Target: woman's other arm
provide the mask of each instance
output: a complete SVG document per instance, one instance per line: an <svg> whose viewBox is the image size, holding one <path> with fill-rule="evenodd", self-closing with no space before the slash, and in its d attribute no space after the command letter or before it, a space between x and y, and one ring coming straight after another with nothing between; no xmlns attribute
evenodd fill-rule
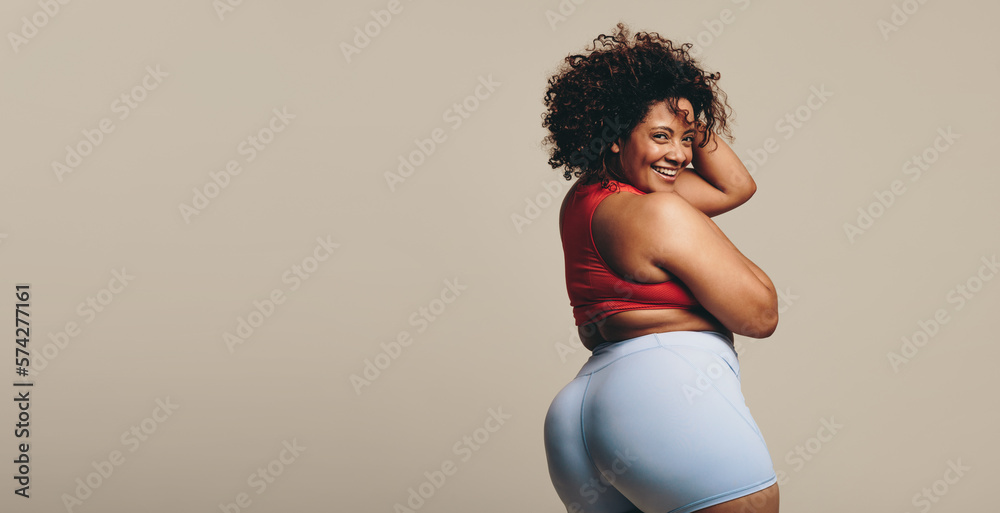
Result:
<svg viewBox="0 0 1000 513"><path fill-rule="evenodd" d="M700 304L726 327L737 334L754 338L766 338L774 332L778 323L777 295L772 282L763 271L740 252L707 215L697 209L677 193L649 193L629 206L635 210L622 218L634 221L621 223L618 243L630 246L626 251L639 253L641 258L679 278L691 291Z"/></svg>

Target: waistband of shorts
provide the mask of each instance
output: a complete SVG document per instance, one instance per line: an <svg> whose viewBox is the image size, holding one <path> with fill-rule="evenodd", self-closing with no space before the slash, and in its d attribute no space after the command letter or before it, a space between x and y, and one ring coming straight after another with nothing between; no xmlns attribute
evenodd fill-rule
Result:
<svg viewBox="0 0 1000 513"><path fill-rule="evenodd" d="M591 356L578 373L578 377L592 373L623 357L642 351L658 347L683 346L695 347L714 352L728 360L738 361L734 345L725 335L714 331L671 331L673 332L654 333L616 342L605 342L595 347Z"/></svg>

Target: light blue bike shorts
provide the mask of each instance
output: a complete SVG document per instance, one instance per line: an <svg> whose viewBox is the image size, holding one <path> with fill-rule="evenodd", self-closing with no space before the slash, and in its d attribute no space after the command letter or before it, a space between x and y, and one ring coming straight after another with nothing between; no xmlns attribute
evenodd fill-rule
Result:
<svg viewBox="0 0 1000 513"><path fill-rule="evenodd" d="M760 491L776 483L776 476L766 443L746 405L741 390L739 362L731 341L714 331L677 331L647 335L597 346L574 380L564 387L551 402L544 424L544 441L550 476L559 496L570 513L620 513L633 512L688 513Z"/></svg>

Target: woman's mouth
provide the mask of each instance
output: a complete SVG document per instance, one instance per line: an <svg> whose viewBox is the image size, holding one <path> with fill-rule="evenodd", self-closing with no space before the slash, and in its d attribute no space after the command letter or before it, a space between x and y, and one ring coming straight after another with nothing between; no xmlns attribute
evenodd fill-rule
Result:
<svg viewBox="0 0 1000 513"><path fill-rule="evenodd" d="M669 168L665 167L651 166L654 171L662 177L668 180L673 180L679 172L681 170L678 168Z"/></svg>

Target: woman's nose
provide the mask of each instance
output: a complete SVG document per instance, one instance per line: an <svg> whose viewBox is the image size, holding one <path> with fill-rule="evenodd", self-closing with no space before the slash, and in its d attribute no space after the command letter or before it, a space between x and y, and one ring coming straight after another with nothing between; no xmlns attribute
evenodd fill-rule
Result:
<svg viewBox="0 0 1000 513"><path fill-rule="evenodd" d="M672 164L676 166L681 165L684 161L684 154L683 150L676 145L670 145L665 153L664 158Z"/></svg>

